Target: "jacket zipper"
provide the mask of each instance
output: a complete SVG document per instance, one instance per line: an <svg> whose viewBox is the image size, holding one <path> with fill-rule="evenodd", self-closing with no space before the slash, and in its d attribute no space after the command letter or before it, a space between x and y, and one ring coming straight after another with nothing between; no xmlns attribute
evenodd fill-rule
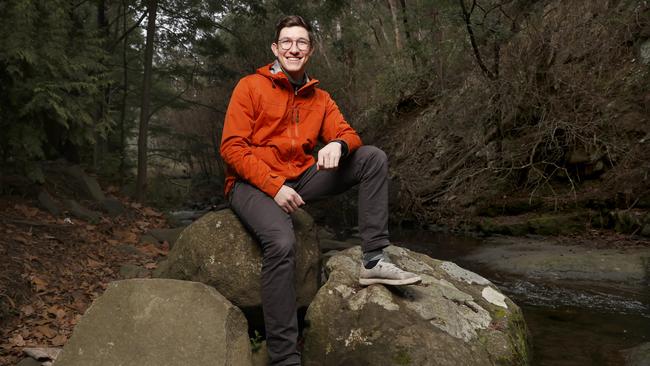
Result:
<svg viewBox="0 0 650 366"><path fill-rule="evenodd" d="M291 143L290 155L292 159L295 158L295 141L299 135L298 122L299 124L299 108L296 107L295 100L297 96L299 90L294 90L294 94L291 98L292 116L293 134L290 129ZM290 167L293 168L293 166Z"/></svg>
<svg viewBox="0 0 650 366"><path fill-rule="evenodd" d="M294 134L295 130L292 131L291 124L293 124L294 123L290 123L289 130L290 140L291 138L290 155L289 153L290 158L293 158L294 154L295 143ZM290 121L293 121L295 118L295 109L294 96L291 96L290 102L291 104L291 111L292 113Z"/></svg>

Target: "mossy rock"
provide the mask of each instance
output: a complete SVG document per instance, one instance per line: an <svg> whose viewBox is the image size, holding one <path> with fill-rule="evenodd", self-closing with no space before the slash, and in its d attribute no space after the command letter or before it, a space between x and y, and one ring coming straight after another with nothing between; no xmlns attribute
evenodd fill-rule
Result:
<svg viewBox="0 0 650 366"><path fill-rule="evenodd" d="M558 214L551 214L545 215L529 220L528 224L531 233L542 235L554 235L567 234L584 231L589 220L587 213L577 212L579 213Z"/></svg>
<svg viewBox="0 0 650 366"><path fill-rule="evenodd" d="M373 285L362 288L358 283L361 251L358 246L333 255L326 263L327 283L321 288L308 309L303 364L307 366L346 365L404 365L421 366L464 365L468 366L489 365L528 365L528 335L521 309L509 299L498 292L497 288L486 279L449 262L441 261L402 248L391 246L384 250L392 261L402 268L420 274L423 280L421 284L409 286L393 286Z"/></svg>

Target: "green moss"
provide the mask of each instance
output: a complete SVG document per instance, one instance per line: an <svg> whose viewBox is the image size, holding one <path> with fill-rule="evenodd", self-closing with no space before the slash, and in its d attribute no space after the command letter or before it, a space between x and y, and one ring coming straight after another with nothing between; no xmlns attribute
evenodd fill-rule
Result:
<svg viewBox="0 0 650 366"><path fill-rule="evenodd" d="M493 317L503 326L497 326L496 329L504 329L499 331L489 329L479 333L478 341L490 356L492 365L507 366L525 366L530 364L530 347L526 325L521 310L515 307L511 313L503 309L498 309L492 312ZM503 327L504 323L508 325Z"/></svg>
<svg viewBox="0 0 650 366"><path fill-rule="evenodd" d="M544 215L530 220L529 225L531 232L541 235L553 235L566 234L578 232L585 230L585 224L590 220L585 213L572 213L568 214L553 215L555 214Z"/></svg>
<svg viewBox="0 0 650 366"><path fill-rule="evenodd" d="M508 312L507 310L500 307L499 307L494 310L492 314L495 319L501 319L505 318L508 314Z"/></svg>
<svg viewBox="0 0 650 366"><path fill-rule="evenodd" d="M528 224L526 222L522 222L502 223L497 220L489 218L482 218L478 225L479 230L486 234L502 234L507 235L522 236L528 234L529 230Z"/></svg>
<svg viewBox="0 0 650 366"><path fill-rule="evenodd" d="M509 337L515 353L518 355L517 359L525 363L521 365L529 365L530 361L530 355L529 351L530 347L527 327L522 313L520 309L512 312L508 322L511 330Z"/></svg>
<svg viewBox="0 0 650 366"><path fill-rule="evenodd" d="M395 365L411 365L412 360L407 351L403 349L400 349L393 357L393 361Z"/></svg>

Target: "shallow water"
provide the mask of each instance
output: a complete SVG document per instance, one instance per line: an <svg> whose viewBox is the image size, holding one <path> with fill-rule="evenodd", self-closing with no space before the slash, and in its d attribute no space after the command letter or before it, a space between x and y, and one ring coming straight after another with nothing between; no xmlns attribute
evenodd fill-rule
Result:
<svg viewBox="0 0 650 366"><path fill-rule="evenodd" d="M462 257L477 249L482 243L480 239L423 231L402 231L392 233L393 241L397 244L440 260L452 261L489 279L522 308L532 340L532 366L598 366L623 365L624 361L619 351L650 341L650 293L622 291L616 293L606 292L594 286L572 285L537 282L531 282L527 279L495 272L471 262L465 261Z"/></svg>

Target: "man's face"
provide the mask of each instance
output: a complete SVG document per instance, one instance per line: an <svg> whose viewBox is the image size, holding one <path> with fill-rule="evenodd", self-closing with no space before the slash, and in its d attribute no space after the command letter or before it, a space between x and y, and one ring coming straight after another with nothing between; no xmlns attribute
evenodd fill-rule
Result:
<svg viewBox="0 0 650 366"><path fill-rule="evenodd" d="M297 26L281 28L278 41L272 44L272 50L283 68L296 81L302 80L305 70L307 62L313 50L310 40L308 32L304 27Z"/></svg>

